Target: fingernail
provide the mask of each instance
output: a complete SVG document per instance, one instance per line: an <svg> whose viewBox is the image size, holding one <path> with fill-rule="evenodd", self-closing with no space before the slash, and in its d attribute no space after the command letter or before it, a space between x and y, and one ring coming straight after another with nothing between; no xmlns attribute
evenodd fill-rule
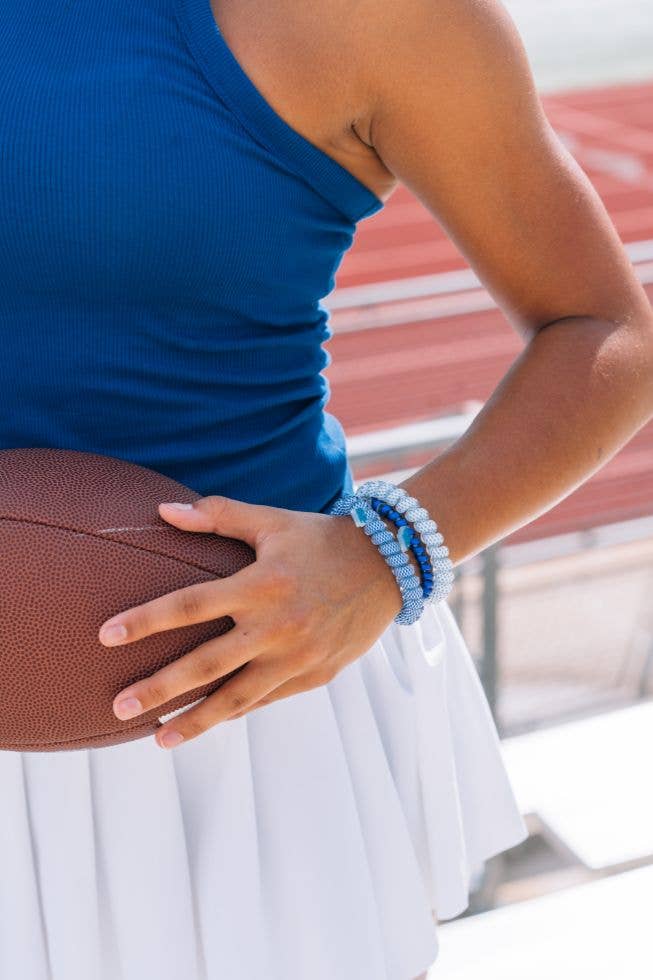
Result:
<svg viewBox="0 0 653 980"><path fill-rule="evenodd" d="M126 638L127 634L127 628L122 624L115 624L108 627L102 627L100 634L100 639L102 643L109 645L117 644Z"/></svg>
<svg viewBox="0 0 653 980"><path fill-rule="evenodd" d="M142 712L142 703L136 698L130 697L117 702L115 709L115 713L120 719L125 720L135 717Z"/></svg>
<svg viewBox="0 0 653 980"><path fill-rule="evenodd" d="M160 742L164 748L172 748L179 744L183 741L183 736L179 733L175 731L168 731L161 737Z"/></svg>
<svg viewBox="0 0 653 980"><path fill-rule="evenodd" d="M192 509L193 505L192 503L172 502L162 502L162 505L168 507L176 509Z"/></svg>

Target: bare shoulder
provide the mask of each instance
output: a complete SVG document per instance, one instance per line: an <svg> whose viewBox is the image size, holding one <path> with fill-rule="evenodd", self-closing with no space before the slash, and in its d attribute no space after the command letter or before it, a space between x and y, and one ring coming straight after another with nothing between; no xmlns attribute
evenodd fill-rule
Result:
<svg viewBox="0 0 653 980"><path fill-rule="evenodd" d="M385 201L400 180L431 211L512 323L526 337L544 324L574 315L618 317L644 301L626 252L597 192L549 124L540 101L522 38L501 0L332 0L324 5L305 0L210 0L216 21L239 63L270 104L290 125L348 169Z"/></svg>
<svg viewBox="0 0 653 980"><path fill-rule="evenodd" d="M526 139L547 127L525 48L515 24L501 0L388 0L372 19L372 2L363 1L370 8L360 57L368 87L365 102L367 106L366 141L382 154L393 171L402 171L402 143L405 133L431 140L439 138L441 153L451 152L459 135L467 142L470 133L480 136L489 130L500 136L501 127L527 126Z"/></svg>
<svg viewBox="0 0 653 980"><path fill-rule="evenodd" d="M290 59L299 70L311 100L334 135L330 149L343 150L358 173L384 199L401 179L429 206L433 203L423 191L433 191L433 170L428 168L438 150L443 167L453 172L457 166L456 132L465 132L464 153L469 151L469 134L484 130L501 139L501 131L519 124L525 142L544 132L547 126L522 39L502 0L383 0L335 0L327 6L281 0L277 13L289 2L285 29L292 40ZM420 183L419 168L427 168L424 184Z"/></svg>
<svg viewBox="0 0 653 980"><path fill-rule="evenodd" d="M371 76L365 32L369 30L367 5L356 0L334 0L327 4L316 4L309 0L276 0L275 4L264 0L210 0L215 20L234 55L261 93L282 118L308 139L348 169L381 198L385 200L398 182L366 140L372 106L370 98Z"/></svg>
<svg viewBox="0 0 653 980"><path fill-rule="evenodd" d="M354 60L358 67L357 95L363 108L357 130L390 173L410 189L434 215L517 330L527 336L554 320L580 315L617 319L626 316L644 300L619 236L597 192L550 125L540 100L525 47L515 24L501 0L384 0L383 4L362 0L355 5Z"/></svg>

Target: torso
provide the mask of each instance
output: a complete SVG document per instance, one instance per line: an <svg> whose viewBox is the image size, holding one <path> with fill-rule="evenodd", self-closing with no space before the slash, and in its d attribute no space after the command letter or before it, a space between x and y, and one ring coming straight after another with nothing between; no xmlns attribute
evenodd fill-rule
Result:
<svg viewBox="0 0 653 980"><path fill-rule="evenodd" d="M346 168L380 198L385 201L397 184L397 180L384 165L369 142L370 98L363 83L364 67L338 4L328 5L301 4L293 0L277 0L273 5L263 0L242 0L238 3L207 0L225 40L246 73L275 111L300 133Z"/></svg>
<svg viewBox="0 0 653 980"><path fill-rule="evenodd" d="M0 330L7 353L0 366L0 446L59 446L124 458L158 471L205 495L216 492L250 502L318 512L350 485L344 430L327 405L328 308L319 301L333 289L334 274L361 217L378 209L384 174L349 123L370 118L350 37L340 39L321 14L317 28L305 10L311 0L296 0L297 11L257 12L253 0L227 0L219 37L210 0L156 0L132 1L51 4L51 0L5 0L0 63L0 194L4 204L0 235ZM331 0L327 8L350 6L362 24L360 0ZM354 39L369 52L368 24ZM376 58L368 57L363 68L368 77Z"/></svg>

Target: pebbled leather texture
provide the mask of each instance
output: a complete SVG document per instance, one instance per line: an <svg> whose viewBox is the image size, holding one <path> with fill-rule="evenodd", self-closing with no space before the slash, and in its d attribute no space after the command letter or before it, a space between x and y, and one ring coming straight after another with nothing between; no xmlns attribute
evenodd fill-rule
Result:
<svg viewBox="0 0 653 980"><path fill-rule="evenodd" d="M3 695L0 716L0 750L49 751L108 746L153 734L161 724L159 718L213 693L238 670L170 700L128 722L117 719L112 710L113 697L124 687L153 673L205 641L229 631L235 623L230 616L161 632L117 647L105 647L98 639L99 626L109 617L148 600L189 585L231 575L255 560L255 552L247 543L215 534L183 531L165 522L157 512L160 501L192 502L199 494L154 470L117 458L73 450L32 447L0 450L0 689Z"/></svg>

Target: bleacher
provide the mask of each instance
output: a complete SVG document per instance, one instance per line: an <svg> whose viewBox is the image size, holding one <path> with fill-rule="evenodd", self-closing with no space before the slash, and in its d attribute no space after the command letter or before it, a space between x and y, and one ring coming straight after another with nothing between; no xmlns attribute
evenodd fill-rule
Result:
<svg viewBox="0 0 653 980"><path fill-rule="evenodd" d="M541 833L553 849L585 870L585 882L439 924L440 951L428 980L610 980L649 980L653 975L653 955L650 950L650 905L653 892L653 781L650 775L650 748L653 729L653 701L502 740L504 757L521 810L533 833Z"/></svg>
<svg viewBox="0 0 653 980"><path fill-rule="evenodd" d="M650 933L650 907L653 890L653 866L647 866L514 904L439 925L440 951L427 980L651 980L653 973Z"/></svg>
<svg viewBox="0 0 653 980"><path fill-rule="evenodd" d="M653 738L653 700L502 740L502 750L522 813L534 815L543 834L554 847L561 845L586 868L601 873L612 873L653 860L653 779L651 775L651 746Z"/></svg>

